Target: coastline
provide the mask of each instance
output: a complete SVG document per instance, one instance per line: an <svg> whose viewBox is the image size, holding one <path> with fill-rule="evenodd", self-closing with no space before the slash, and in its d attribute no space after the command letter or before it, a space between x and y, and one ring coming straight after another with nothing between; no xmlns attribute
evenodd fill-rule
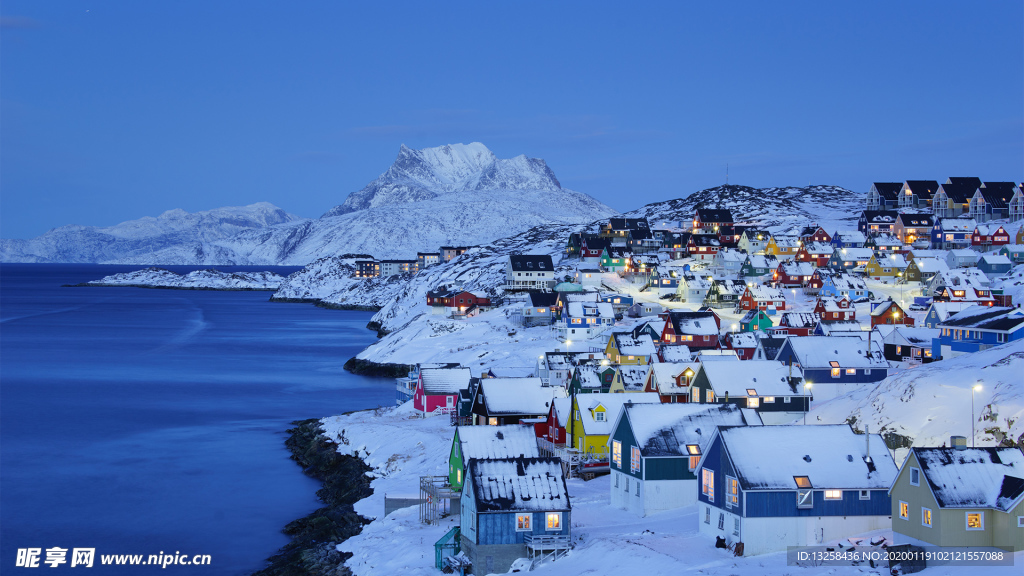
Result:
<svg viewBox="0 0 1024 576"><path fill-rule="evenodd" d="M338 453L336 444L325 437L319 418L292 422L294 427L287 430L289 436L285 442L293 460L302 467L305 474L322 482L323 486L317 491L317 495L325 505L309 514L286 525L282 531L293 539L267 560L268 565L251 576L346 576L352 573L343 563L353 554L336 550L338 544L359 533L369 521L355 512L352 506L358 501L371 495L373 491L370 487L371 478L367 475L372 469L359 458Z"/></svg>
<svg viewBox="0 0 1024 576"><path fill-rule="evenodd" d="M406 377L415 366L395 363L379 363L352 357L344 364L343 368L352 373L358 375L381 377L392 377L397 378Z"/></svg>
<svg viewBox="0 0 1024 576"><path fill-rule="evenodd" d="M182 286L167 286L147 284L133 284L93 283L86 282L75 284L64 284L60 287L115 287L176 290L192 290L215 291L255 291L274 292L279 289L276 287L259 288L239 287L234 288L220 287Z"/></svg>

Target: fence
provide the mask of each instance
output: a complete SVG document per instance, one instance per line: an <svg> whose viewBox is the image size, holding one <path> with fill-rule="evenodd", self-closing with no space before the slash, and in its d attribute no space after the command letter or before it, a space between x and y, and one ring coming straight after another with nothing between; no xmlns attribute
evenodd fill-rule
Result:
<svg viewBox="0 0 1024 576"><path fill-rule="evenodd" d="M445 558L456 556L461 551L460 534L460 527L456 526L450 530L438 541L434 544L435 552L435 565L438 570L443 570L445 567Z"/></svg>
<svg viewBox="0 0 1024 576"><path fill-rule="evenodd" d="M387 516L400 509L419 505L423 503L422 499L413 497L388 497L385 493L384 502L384 516Z"/></svg>

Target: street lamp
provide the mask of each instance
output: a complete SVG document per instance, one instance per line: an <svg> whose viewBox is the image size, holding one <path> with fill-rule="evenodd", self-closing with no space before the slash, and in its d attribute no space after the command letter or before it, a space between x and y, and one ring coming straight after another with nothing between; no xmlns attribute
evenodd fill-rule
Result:
<svg viewBox="0 0 1024 576"><path fill-rule="evenodd" d="M807 404L806 409L804 412L803 424L806 425L806 415L809 410L810 406L810 392L812 385L811 381L807 381L804 385L806 396L807 394Z"/></svg>
<svg viewBox="0 0 1024 576"><path fill-rule="evenodd" d="M975 392L982 390L982 384L978 383L972 387L972 448L976 447L975 446L975 427L974 404L974 400Z"/></svg>

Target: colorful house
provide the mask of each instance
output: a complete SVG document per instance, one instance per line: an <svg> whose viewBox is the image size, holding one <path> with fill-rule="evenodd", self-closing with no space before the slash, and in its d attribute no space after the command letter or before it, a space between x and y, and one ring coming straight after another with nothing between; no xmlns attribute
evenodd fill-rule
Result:
<svg viewBox="0 0 1024 576"><path fill-rule="evenodd" d="M903 244L911 245L923 239L930 245L930 238L931 230L934 225L933 217L928 214L901 213L898 217L893 230L893 235L900 240Z"/></svg>
<svg viewBox="0 0 1024 576"><path fill-rule="evenodd" d="M696 467L718 426L760 425L755 415L741 410L732 405L668 404L627 404L619 414L609 438L608 449L612 455L610 493L610 504L641 516L695 504L697 491Z"/></svg>
<svg viewBox="0 0 1024 576"><path fill-rule="evenodd" d="M470 459L531 458L540 457L533 426L523 424L498 426L457 426L454 435L449 460L449 485L455 490L461 490L465 477L466 468Z"/></svg>
<svg viewBox="0 0 1024 576"><path fill-rule="evenodd" d="M601 302L569 301L562 309L562 322L560 329L565 339L587 339L596 336L615 323L615 314L612 305Z"/></svg>
<svg viewBox="0 0 1024 576"><path fill-rule="evenodd" d="M808 336L801 338L788 338L780 350L776 359L801 371L805 383L812 384L812 395L819 400L828 400L853 390L864 384L884 380L888 374L889 366L879 342L853 337Z"/></svg>
<svg viewBox="0 0 1024 576"><path fill-rule="evenodd" d="M803 262L812 264L815 268L827 266L830 259L835 249L830 243L816 242L802 244L795 257L796 262Z"/></svg>
<svg viewBox="0 0 1024 576"><path fill-rule="evenodd" d="M1001 225L991 224L993 225L978 224L971 237L971 246L977 249L983 249L1002 246L1009 244L1010 239L1009 235Z"/></svg>
<svg viewBox="0 0 1024 576"><path fill-rule="evenodd" d="M775 235L770 238L766 244L765 249L765 254L776 257L779 261L794 259L800 247L799 240L796 236L789 236Z"/></svg>
<svg viewBox="0 0 1024 576"><path fill-rule="evenodd" d="M637 404L649 403L656 404L661 402L656 394L642 392L630 394L600 393L574 396L574 409L570 414L570 421L566 429L571 445L579 451L583 459L593 462L608 462L608 436L611 432L613 423L624 405L628 403Z"/></svg>
<svg viewBox="0 0 1024 576"><path fill-rule="evenodd" d="M804 287L809 283L814 273L815 269L814 265L809 262L794 262L782 262L772 275L772 283L778 287Z"/></svg>
<svg viewBox="0 0 1024 576"><path fill-rule="evenodd" d="M778 259L773 256L769 256L761 254L749 254L740 269L739 275L746 277L761 277L772 273L779 265Z"/></svg>
<svg viewBox="0 0 1024 576"><path fill-rule="evenodd" d="M733 217L730 210L726 209L708 208L697 208L693 221L693 234L706 234L717 233L722 226L734 224Z"/></svg>
<svg viewBox="0 0 1024 576"><path fill-rule="evenodd" d="M568 551L571 534L571 508L561 462L559 458L511 458L494 460L474 459L469 461L465 485L460 502L460 538L461 552L471 561L474 574L504 573L509 571L514 561L522 557L555 550Z"/></svg>
<svg viewBox="0 0 1024 576"><path fill-rule="evenodd" d="M891 233L894 227L899 214L895 211L885 210L866 210L860 214L858 221L858 231L862 232L867 237L871 237L880 233Z"/></svg>
<svg viewBox="0 0 1024 576"><path fill-rule="evenodd" d="M743 280L723 278L714 280L709 288L705 299L704 304L712 308L733 308L737 306L741 297L746 290L747 285Z"/></svg>
<svg viewBox="0 0 1024 576"><path fill-rule="evenodd" d="M701 365L691 383L691 401L706 404L733 404L737 407L756 411L765 425L782 424L791 422L799 418L808 411L811 397L810 389L803 386L803 380L798 369L774 360L750 360L742 362L708 362Z"/></svg>
<svg viewBox="0 0 1024 576"><path fill-rule="evenodd" d="M841 248L835 250L828 263L828 267L835 271L842 272L848 271L861 266L866 266L874 255L874 251L869 248Z"/></svg>
<svg viewBox="0 0 1024 576"><path fill-rule="evenodd" d="M768 314L773 314L777 311L785 310L786 305L784 293L781 289L762 285L749 285L740 300L740 305L743 310L749 310L758 309L767 311Z"/></svg>
<svg viewBox="0 0 1024 576"><path fill-rule="evenodd" d="M909 180L904 182L898 197L897 208L920 208L924 209L931 208L934 196L939 188L938 182L933 180Z"/></svg>
<svg viewBox="0 0 1024 576"><path fill-rule="evenodd" d="M937 326L940 331L939 337L933 345L933 357L945 359L968 353L972 353L1024 338L1024 309L992 306L971 306L949 317Z"/></svg>
<svg viewBox="0 0 1024 576"><path fill-rule="evenodd" d="M915 322L914 318L910 316L894 301L888 301L872 303L872 309L870 314L871 328L882 325L900 325L909 327L913 327Z"/></svg>
<svg viewBox="0 0 1024 576"><path fill-rule="evenodd" d="M874 182L869 190L867 197L867 209L874 211L890 209L894 209L897 207L899 194L901 192L903 184L898 182Z"/></svg>
<svg viewBox="0 0 1024 576"><path fill-rule="evenodd" d="M694 312L671 310L666 313L664 332L661 338L663 346L683 345L688 346L690 350L715 349L719 348L720 319L713 311L700 311Z"/></svg>
<svg viewBox="0 0 1024 576"><path fill-rule="evenodd" d="M977 226L976 220L969 218L944 218L936 220L931 233L932 247L938 249L944 249L965 248L971 246L971 237Z"/></svg>
<svg viewBox="0 0 1024 576"><path fill-rule="evenodd" d="M661 403L685 403L689 401L689 386L700 364L696 362L669 362L665 361L650 365L645 388L645 392L658 393Z"/></svg>
<svg viewBox="0 0 1024 576"><path fill-rule="evenodd" d="M600 261L600 266L604 271L611 272L617 272L624 271L632 253L627 247L621 247L609 246L603 251Z"/></svg>
<svg viewBox="0 0 1024 576"><path fill-rule="evenodd" d="M647 365L618 365L608 392L613 393L625 393L644 392L649 369Z"/></svg>
<svg viewBox="0 0 1024 576"><path fill-rule="evenodd" d="M879 280L884 278L889 279L893 279L902 276L908 264L905 258L899 254L894 254L883 256L873 256L865 267L865 276Z"/></svg>
<svg viewBox="0 0 1024 576"><path fill-rule="evenodd" d="M1024 548L1024 456L1018 447L994 447L968 448L964 437L953 437L949 448L912 447L890 490L892 526L895 543L900 544L951 546L994 547L1018 551Z"/></svg>
<svg viewBox="0 0 1024 576"><path fill-rule="evenodd" d="M1009 206L1017 190L1017 185L1012 182L984 182L975 192L969 200L968 210L969 216L980 222L1009 218Z"/></svg>
<svg viewBox="0 0 1024 576"><path fill-rule="evenodd" d="M740 321L739 325L742 332L766 331L774 325L771 319L765 311L760 309L748 311Z"/></svg>
<svg viewBox="0 0 1024 576"><path fill-rule="evenodd" d="M982 183L979 177L951 177L939 187L933 198L932 209L936 218L947 218L956 217L969 212L970 199Z"/></svg>
<svg viewBox="0 0 1024 576"><path fill-rule="evenodd" d="M852 320L856 320L856 310L853 306L849 297L843 296L838 298L822 296L818 298L813 311L817 318L826 322Z"/></svg>
<svg viewBox="0 0 1024 576"><path fill-rule="evenodd" d="M615 368L606 364L596 365L587 364L576 366L571 377L567 388L569 395L593 393L605 393L609 392L615 373Z"/></svg>
<svg viewBox="0 0 1024 576"><path fill-rule="evenodd" d="M772 329L772 333L778 335L801 336L808 336L817 324L819 320L815 314L810 312L785 312L781 316L779 325Z"/></svg>
<svg viewBox="0 0 1024 576"><path fill-rule="evenodd" d="M643 334L635 336L630 332L614 332L610 335L605 351L605 357L614 364L644 365L650 363L652 358L657 352L653 341L650 336Z"/></svg>
<svg viewBox="0 0 1024 576"><path fill-rule="evenodd" d="M413 405L416 410L422 412L426 417L441 414L450 414L457 411L457 404L460 392L469 388L471 380L470 368L462 367L448 367L444 368L420 368L413 399Z"/></svg>
<svg viewBox="0 0 1024 576"><path fill-rule="evenodd" d="M743 544L743 555L755 555L786 550L790 546L813 546L874 530L890 528L891 505L888 490L897 474L896 465L879 435L856 435L848 425L840 425L737 427L719 426L698 465L698 521L700 534L725 539L727 544Z"/></svg>
<svg viewBox="0 0 1024 576"><path fill-rule="evenodd" d="M799 235L799 239L803 245L814 243L819 243L830 244L832 238L822 227L815 224L804 227Z"/></svg>
<svg viewBox="0 0 1024 576"><path fill-rule="evenodd" d="M1008 245L1001 247L997 254L1007 257L1014 265L1024 263L1024 245L1018 244ZM1024 230L1023 226L1021 230Z"/></svg>
<svg viewBox="0 0 1024 576"><path fill-rule="evenodd" d="M542 418L548 415L553 397L565 396L565 390L555 387L544 386L540 378L534 377L516 378L482 378L477 386L476 394L473 400L471 412L475 417L477 425L492 425L519 424L523 419Z"/></svg>
<svg viewBox="0 0 1024 576"><path fill-rule="evenodd" d="M758 254L763 254L768 241L771 235L768 231L754 228L748 228L742 233L740 238L737 243L737 248L751 255Z"/></svg>
<svg viewBox="0 0 1024 576"><path fill-rule="evenodd" d="M713 260L722 246L718 236L713 234L693 234L688 238L687 251L690 257L700 262L709 263Z"/></svg>
<svg viewBox="0 0 1024 576"><path fill-rule="evenodd" d="M839 230L834 233L831 244L835 248L857 248L864 247L866 241L866 237L863 232L856 230Z"/></svg>
<svg viewBox="0 0 1024 576"><path fill-rule="evenodd" d="M848 297L854 301L869 297L869 292L863 279L850 274L837 272L833 274L821 277L821 286L817 292L819 296L834 297Z"/></svg>
<svg viewBox="0 0 1024 576"><path fill-rule="evenodd" d="M979 259L977 266L978 270L982 272L991 278L1002 276L1010 272L1013 266L1013 264L1009 258L1005 256L997 254L983 254Z"/></svg>

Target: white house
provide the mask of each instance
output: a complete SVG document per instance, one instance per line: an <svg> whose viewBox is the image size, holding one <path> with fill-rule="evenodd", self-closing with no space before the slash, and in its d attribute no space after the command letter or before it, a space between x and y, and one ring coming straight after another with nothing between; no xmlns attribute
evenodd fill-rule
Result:
<svg viewBox="0 0 1024 576"><path fill-rule="evenodd" d="M554 284L554 267L550 255L514 255L510 255L506 267L506 288L514 290L539 289L551 288Z"/></svg>

